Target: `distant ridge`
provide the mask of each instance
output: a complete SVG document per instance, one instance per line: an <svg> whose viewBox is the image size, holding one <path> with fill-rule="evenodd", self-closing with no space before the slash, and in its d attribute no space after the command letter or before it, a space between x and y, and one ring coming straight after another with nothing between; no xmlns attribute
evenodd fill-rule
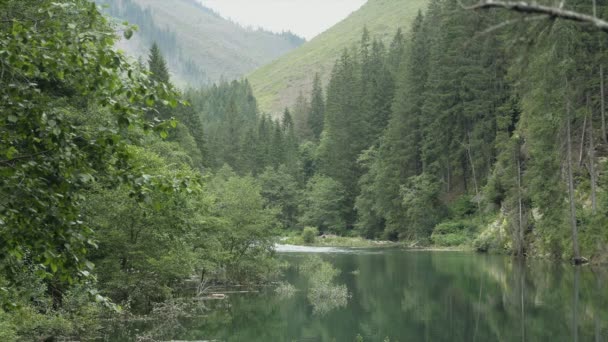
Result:
<svg viewBox="0 0 608 342"><path fill-rule="evenodd" d="M349 47L360 39L365 25L374 37L380 38L389 43L400 26L407 33L419 10L425 9L428 0L369 0L366 4L339 23L300 47L249 74L248 76L262 110L276 116L280 115L285 107L293 105L300 91L309 94L315 72L320 72L325 83L329 78L333 64L343 50Z"/></svg>
<svg viewBox="0 0 608 342"><path fill-rule="evenodd" d="M120 42L119 47L134 57L146 56L149 48L154 40L159 44L168 62L174 81L183 86L197 86L224 79L238 78L260 66L270 62L304 43L304 39L289 32L274 33L259 29L246 28L230 20L224 18L211 9L194 0L96 0L98 4L107 6L105 10L110 16L138 25L140 29L131 40Z"/></svg>

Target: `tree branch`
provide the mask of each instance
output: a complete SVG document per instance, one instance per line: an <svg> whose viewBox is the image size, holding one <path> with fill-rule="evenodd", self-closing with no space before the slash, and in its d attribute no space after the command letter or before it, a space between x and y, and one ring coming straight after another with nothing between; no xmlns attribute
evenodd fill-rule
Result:
<svg viewBox="0 0 608 342"><path fill-rule="evenodd" d="M537 14L541 14L556 18L591 24L601 30L608 33L608 22L591 15L585 14L556 7L546 6L535 3L530 3L522 1L482 0L481 0L480 2L474 5L465 7L465 9L474 10L497 8L501 8L523 13Z"/></svg>
<svg viewBox="0 0 608 342"><path fill-rule="evenodd" d="M20 156L12 159L4 160L0 160L0 165L10 165L18 161L29 159L37 156L45 154L51 151L52 150L41 151L43 152Z"/></svg>

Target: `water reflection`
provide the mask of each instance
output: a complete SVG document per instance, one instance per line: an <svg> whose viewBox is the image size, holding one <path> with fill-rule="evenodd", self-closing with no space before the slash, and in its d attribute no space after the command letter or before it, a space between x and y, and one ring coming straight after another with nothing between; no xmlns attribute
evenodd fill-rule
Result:
<svg viewBox="0 0 608 342"><path fill-rule="evenodd" d="M286 254L282 256L294 266L288 270L286 280L298 289L294 296L285 299L278 296L271 290L265 293L232 296L226 309L211 312L210 316L185 322L185 328L172 338L180 340L213 339L225 341L354 341L359 334L367 341L383 341L387 336L392 341L605 341L608 324L608 291L605 287L606 271L535 261L526 263L521 260L498 256L490 256L453 252L421 252L387 251L383 253L368 254L338 253L321 254L322 259L329 262L342 271L335 281L346 285L351 296L345 308L336 309L324 316L314 315L306 293L306 280L297 271L297 265L307 258L305 254Z"/></svg>

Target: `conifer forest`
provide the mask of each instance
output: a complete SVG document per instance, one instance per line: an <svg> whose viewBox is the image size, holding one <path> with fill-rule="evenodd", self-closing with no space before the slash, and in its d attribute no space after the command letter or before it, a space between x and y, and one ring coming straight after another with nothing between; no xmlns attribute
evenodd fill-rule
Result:
<svg viewBox="0 0 608 342"><path fill-rule="evenodd" d="M263 111L247 76L210 78L223 73L187 54L182 34L154 22L154 7L144 10L146 1L0 0L0 341L296 341L524 341L608 341L607 279L608 251L608 5L602 0L541 1L537 2L424 0L411 19L381 35L363 23L356 28L357 39L330 60L329 70L307 70L309 79L281 112ZM239 59L251 69L287 50L282 58L297 66L297 51L310 43L290 32L243 31L269 46L268 55L255 62L241 50L217 60ZM118 47L141 34L151 37L145 53L137 59ZM415 0L371 0L352 16L372 16L370 7ZM195 0L178 0L201 7Z"/></svg>

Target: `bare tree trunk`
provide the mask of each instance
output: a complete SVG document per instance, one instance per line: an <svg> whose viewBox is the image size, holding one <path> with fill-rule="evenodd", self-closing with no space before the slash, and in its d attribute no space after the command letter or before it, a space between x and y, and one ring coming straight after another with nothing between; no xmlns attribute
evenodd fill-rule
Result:
<svg viewBox="0 0 608 342"><path fill-rule="evenodd" d="M605 109L605 97L604 80L603 65L600 65L600 98L601 108L602 130L602 139L605 144L608 144L608 137L606 131Z"/></svg>
<svg viewBox="0 0 608 342"><path fill-rule="evenodd" d="M471 142L470 132L469 131L467 135L468 137L468 143L466 147L468 157L471 167L473 178L475 190L476 198L476 202L478 207L478 211L481 216L481 208L479 191L475 168L472 156L470 144Z"/></svg>
<svg viewBox="0 0 608 342"><path fill-rule="evenodd" d="M588 153L589 159L589 168L591 184L591 189L592 211L595 216L597 210L597 183L595 171L595 148L593 134L594 127L593 126L593 113L590 107L589 102L589 96L587 96L587 101L588 109L590 112L590 118L589 122L590 127L588 137L589 135L589 149Z"/></svg>
<svg viewBox="0 0 608 342"><path fill-rule="evenodd" d="M521 193L522 186L521 175L522 171L521 162L521 155L519 143L518 142L517 151L517 165L518 169L517 172L518 194L518 217L519 227L518 234L519 232L518 255L523 258L524 255L524 238L523 215L522 192Z"/></svg>
<svg viewBox="0 0 608 342"><path fill-rule="evenodd" d="M592 5L593 9L593 16L597 18L597 11L596 0L593 0L592 3L593 7Z"/></svg>
<svg viewBox="0 0 608 342"><path fill-rule="evenodd" d="M574 258L574 263L577 264L581 263L580 252L578 241L578 237L576 213L573 178L572 161L572 155L571 150L572 146L571 139L571 126L570 103L569 98L567 101L567 136L566 157L567 175L571 221L572 239Z"/></svg>
<svg viewBox="0 0 608 342"><path fill-rule="evenodd" d="M582 133L581 138L580 150L578 163L579 167L582 165L584 153L585 140L586 136L587 118L587 114L585 114L584 120Z"/></svg>
<svg viewBox="0 0 608 342"><path fill-rule="evenodd" d="M483 9L501 8L517 12L528 14L535 14L546 15L548 19L560 18L561 19L590 24L603 31L608 33L608 22L594 16L589 15L574 11L563 9L563 6L546 6L539 4L535 1L531 2L502 0L480 0L480 2L471 6L462 6L466 9L474 10Z"/></svg>

